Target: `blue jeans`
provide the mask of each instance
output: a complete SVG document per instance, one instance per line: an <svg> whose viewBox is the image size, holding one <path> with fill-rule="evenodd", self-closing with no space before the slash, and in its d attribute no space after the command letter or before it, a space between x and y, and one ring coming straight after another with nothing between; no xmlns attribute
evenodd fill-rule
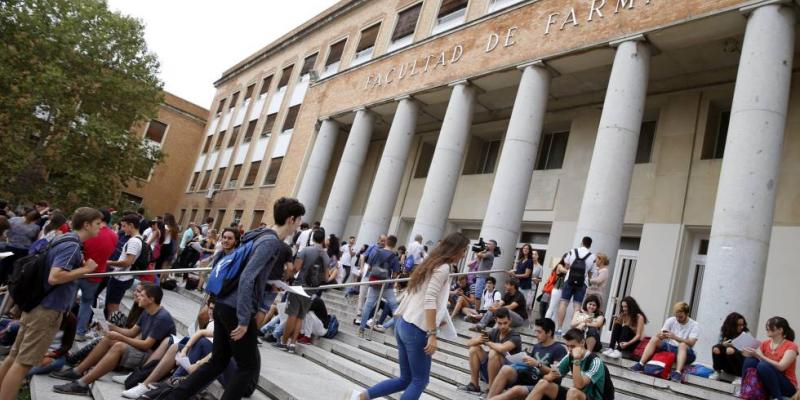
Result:
<svg viewBox="0 0 800 400"><path fill-rule="evenodd" d="M26 378L30 378L34 375L46 375L52 372L61 370L66 363L66 357L61 357L53 360L49 365L43 366L35 366L29 370L30 371L26 374Z"/></svg>
<svg viewBox="0 0 800 400"><path fill-rule="evenodd" d="M375 399L402 391L403 393L399 400L415 400L419 398L429 383L432 357L423 351L427 343L427 337L425 332L416 326L399 317L395 332L399 357L400 377L382 381L367 390L368 398Z"/></svg>
<svg viewBox="0 0 800 400"><path fill-rule="evenodd" d="M672 345L666 341L661 341L660 345L658 350L661 351L674 353L677 357L679 351L679 347ZM687 348L686 361L685 365L691 365L696 359L696 355L692 347Z"/></svg>
<svg viewBox="0 0 800 400"><path fill-rule="evenodd" d="M749 357L744 360L742 375L744 377L747 370L756 367L759 379L767 392L769 399L794 396L796 389L789 379L781 372L767 362L759 360L755 358Z"/></svg>
<svg viewBox="0 0 800 400"><path fill-rule="evenodd" d="M200 338L189 350L187 353L187 356L192 364L196 363L207 355L212 352L213 344L209 339L205 338ZM172 377L180 377L185 376L190 373L183 368L179 366L172 375Z"/></svg>
<svg viewBox="0 0 800 400"><path fill-rule="evenodd" d="M89 323L91 322L93 314L92 308L97 290L99 286L99 282L90 282L86 279L78 279L78 286L81 292L79 312L78 313L77 326L76 331L77 335L85 335L89 327Z"/></svg>
<svg viewBox="0 0 800 400"><path fill-rule="evenodd" d="M485 274L481 275L477 275L475 281L475 296L478 300L482 299L483 293L485 289L486 283L486 279L488 275L489 274Z"/></svg>
<svg viewBox="0 0 800 400"><path fill-rule="evenodd" d="M365 330L367 326L367 322L372 316L379 299L378 298L380 291L380 287L369 286L368 292L363 313L361 318L360 329L361 331ZM394 288L388 286L383 289L383 298L389 305L392 315L398 309L398 303L394 292Z"/></svg>

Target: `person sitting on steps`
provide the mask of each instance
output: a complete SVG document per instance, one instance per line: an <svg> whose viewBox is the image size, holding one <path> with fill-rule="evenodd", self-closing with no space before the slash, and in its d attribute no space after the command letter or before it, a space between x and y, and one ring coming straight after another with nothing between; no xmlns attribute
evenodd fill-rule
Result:
<svg viewBox="0 0 800 400"><path fill-rule="evenodd" d="M521 352L521 336L511 328L511 321L509 309L501 308L495 314L495 328L489 331L483 331L468 342L469 350L469 358L471 377L471 382L466 385L459 386L460 390L475 393L481 393L479 379L484 378L491 387L496 376L505 362L505 354L515 354ZM488 351L483 348L488 347Z"/></svg>
<svg viewBox="0 0 800 400"><path fill-rule="evenodd" d="M642 311L634 298L630 296L626 296L620 303L621 312L617 315L613 317L612 334L609 343L609 348L602 353L608 357L617 359L622 357L623 353L632 354L644 336L644 327L648 321L646 316Z"/></svg>
<svg viewBox="0 0 800 400"><path fill-rule="evenodd" d="M709 378L713 380L720 380L720 373L724 372L736 377L740 377L741 375L744 358L741 352L737 348L733 346L732 341L745 332L749 332L745 318L740 313L732 312L726 317L721 328L719 343L712 347L712 355L714 372Z"/></svg>
<svg viewBox="0 0 800 400"><path fill-rule="evenodd" d="M650 340L640 360L629 368L633 371L638 372L644 371L644 366L656 352L663 351L671 352L676 354L676 370L671 373L670 380L677 382L683 382L683 367L691 364L697 359L693 347L699 338L699 324L689 317L690 308L686 302L679 302L673 306L674 316L667 319L660 332Z"/></svg>

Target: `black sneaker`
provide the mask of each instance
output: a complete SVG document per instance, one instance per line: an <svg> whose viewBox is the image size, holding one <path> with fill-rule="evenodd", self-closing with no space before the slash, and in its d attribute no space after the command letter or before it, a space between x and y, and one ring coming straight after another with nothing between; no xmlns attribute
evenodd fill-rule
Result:
<svg viewBox="0 0 800 400"><path fill-rule="evenodd" d="M89 386L84 386L80 384L77 380L75 380L66 384L53 386L53 390L57 393L67 394L74 395L82 395L89 396Z"/></svg>
<svg viewBox="0 0 800 400"><path fill-rule="evenodd" d="M49 376L54 378L69 381L75 381L81 378L83 376L78 373L72 368L68 368L60 371L50 372Z"/></svg>
<svg viewBox="0 0 800 400"><path fill-rule="evenodd" d="M477 386L470 382L469 384L465 385L458 385L458 390L465 391L471 393L481 393L481 390L479 386Z"/></svg>

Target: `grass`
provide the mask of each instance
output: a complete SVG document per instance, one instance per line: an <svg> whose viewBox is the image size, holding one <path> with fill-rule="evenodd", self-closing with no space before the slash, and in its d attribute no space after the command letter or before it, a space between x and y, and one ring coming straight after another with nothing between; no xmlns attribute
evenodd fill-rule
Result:
<svg viewBox="0 0 800 400"><path fill-rule="evenodd" d="M17 400L29 400L31 399L30 386L29 384L24 384L20 390L20 391L17 397Z"/></svg>

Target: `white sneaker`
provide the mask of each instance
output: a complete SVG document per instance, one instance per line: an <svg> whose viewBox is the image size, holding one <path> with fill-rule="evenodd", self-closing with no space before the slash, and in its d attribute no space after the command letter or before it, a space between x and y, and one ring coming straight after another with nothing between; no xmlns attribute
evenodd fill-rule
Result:
<svg viewBox="0 0 800 400"><path fill-rule="evenodd" d="M601 354L605 356L609 356L614 350L615 349L610 348L606 348Z"/></svg>
<svg viewBox="0 0 800 400"><path fill-rule="evenodd" d="M354 389L351 393L350 400L361 400L361 396L362 392L359 390Z"/></svg>
<svg viewBox="0 0 800 400"><path fill-rule="evenodd" d="M732 385L737 386L741 386L742 383L742 379L739 377L737 377L732 383Z"/></svg>
<svg viewBox="0 0 800 400"><path fill-rule="evenodd" d="M608 355L609 358L618 359L622 357L622 355L620 351L618 350L612 350Z"/></svg>
<svg viewBox="0 0 800 400"><path fill-rule="evenodd" d="M708 379L717 381L720 380L720 376L718 372L715 371L710 375Z"/></svg>
<svg viewBox="0 0 800 400"><path fill-rule="evenodd" d="M138 383L136 386L121 393L121 396L128 399L137 399L143 395L151 389L148 386L142 383Z"/></svg>
<svg viewBox="0 0 800 400"><path fill-rule="evenodd" d="M119 384L124 384L127 379L130 375L131 374L126 374L128 375L117 375L112 377L112 381Z"/></svg>

